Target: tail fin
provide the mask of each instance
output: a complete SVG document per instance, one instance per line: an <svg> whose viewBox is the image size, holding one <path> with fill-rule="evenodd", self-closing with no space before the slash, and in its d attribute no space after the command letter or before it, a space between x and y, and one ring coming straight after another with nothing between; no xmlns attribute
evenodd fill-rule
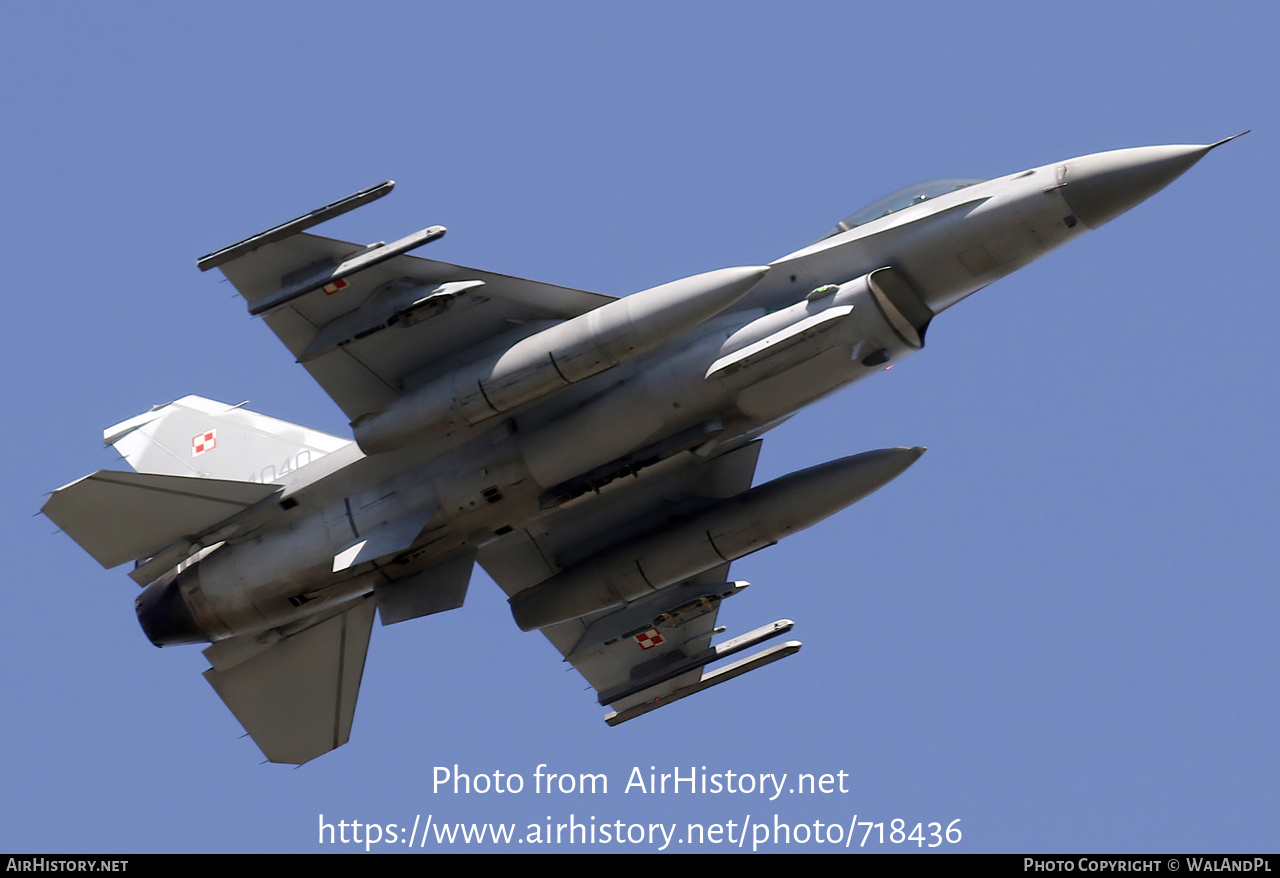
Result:
<svg viewBox="0 0 1280 878"><path fill-rule="evenodd" d="M290 474L309 463L351 444L351 441L198 396L187 396L104 430L104 443L113 446L137 472L177 475L267 483L286 482Z"/></svg>

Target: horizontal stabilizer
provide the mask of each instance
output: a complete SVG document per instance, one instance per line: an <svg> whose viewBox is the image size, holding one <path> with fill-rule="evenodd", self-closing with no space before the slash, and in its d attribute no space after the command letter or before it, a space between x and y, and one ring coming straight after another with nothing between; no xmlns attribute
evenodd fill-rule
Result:
<svg viewBox="0 0 1280 878"><path fill-rule="evenodd" d="M258 651L228 649L224 640L204 651L214 666L203 674L271 763L302 764L348 742L372 626L374 602L366 598L348 610ZM238 651L248 657L227 667Z"/></svg>
<svg viewBox="0 0 1280 878"><path fill-rule="evenodd" d="M278 485L148 473L134 473L101 470L55 491L41 510L106 569L153 554L180 540L196 537L280 490Z"/></svg>

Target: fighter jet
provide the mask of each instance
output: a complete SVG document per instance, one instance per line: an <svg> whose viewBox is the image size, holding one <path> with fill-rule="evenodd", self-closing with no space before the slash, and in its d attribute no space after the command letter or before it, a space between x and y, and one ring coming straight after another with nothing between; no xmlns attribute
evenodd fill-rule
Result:
<svg viewBox="0 0 1280 878"><path fill-rule="evenodd" d="M804 406L921 349L934 318L969 295L1133 207L1166 186L1225 140L1215 144L1152 146L1091 154L990 179L937 179L900 190L847 217L816 242L765 265L719 269L616 298L408 255L446 232L436 225L396 241L364 246L312 235L306 229L385 196L395 184L385 182L198 259L200 270L219 269L350 420L353 438L330 435L192 395L111 426L103 435L134 470L96 472L53 492L42 511L106 568L132 562L140 627L156 646L208 642L206 678L271 762L302 764L348 741L375 611L384 626L462 607L476 562L506 591L517 627L542 633L595 689L609 724L621 723L798 652L799 641L783 641L711 671L707 667L791 631L786 619L716 643L718 609L748 584L728 578L731 563L832 515L895 479L922 455L919 447L881 449L834 460L752 487L762 436Z"/></svg>

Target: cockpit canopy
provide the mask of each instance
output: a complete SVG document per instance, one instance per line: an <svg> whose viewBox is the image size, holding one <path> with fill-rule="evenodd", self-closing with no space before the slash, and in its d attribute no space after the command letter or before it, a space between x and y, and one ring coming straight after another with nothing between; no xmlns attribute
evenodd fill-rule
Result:
<svg viewBox="0 0 1280 878"><path fill-rule="evenodd" d="M822 240L858 226L936 197L986 181L981 178L944 178L920 182L896 191L851 214L817 240Z"/></svg>

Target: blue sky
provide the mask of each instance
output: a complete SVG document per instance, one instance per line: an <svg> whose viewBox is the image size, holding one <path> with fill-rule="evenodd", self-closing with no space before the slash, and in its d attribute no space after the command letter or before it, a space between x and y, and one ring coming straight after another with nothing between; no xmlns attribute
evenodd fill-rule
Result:
<svg viewBox="0 0 1280 878"><path fill-rule="evenodd" d="M1277 466L1274 129L1277 15L1269 3L674 4L504 3L38 4L8 3L0 30L8 341L4 346L6 604L0 747L0 849L46 852L332 851L317 844L318 821L435 822L579 823L884 822L960 824L960 851L1275 851L1278 846ZM228 286L195 270L195 257L387 177L400 182L392 197L325 226L325 235L373 242L441 222L451 233L423 255L616 295L718 267L765 262L806 244L854 209L918 178L998 175L1105 148L1218 140L1254 128L1130 214L982 292L935 321L924 353L812 407L767 438L757 480L874 447L923 444L929 454L885 491L733 569L755 584L720 615L732 633L791 617L800 656L612 730L589 691L542 638L516 630L499 589L479 574L462 611L374 631L351 744L298 770L266 764L203 679L198 648L154 649L137 629L131 580L99 566L37 512L46 492L97 468L122 466L99 431L154 404L195 393L341 434L346 420ZM847 773L848 793L781 796L625 793L634 766L724 773ZM604 773L607 795L434 794L434 769L455 766L468 773ZM631 843L592 851L649 852Z"/></svg>

